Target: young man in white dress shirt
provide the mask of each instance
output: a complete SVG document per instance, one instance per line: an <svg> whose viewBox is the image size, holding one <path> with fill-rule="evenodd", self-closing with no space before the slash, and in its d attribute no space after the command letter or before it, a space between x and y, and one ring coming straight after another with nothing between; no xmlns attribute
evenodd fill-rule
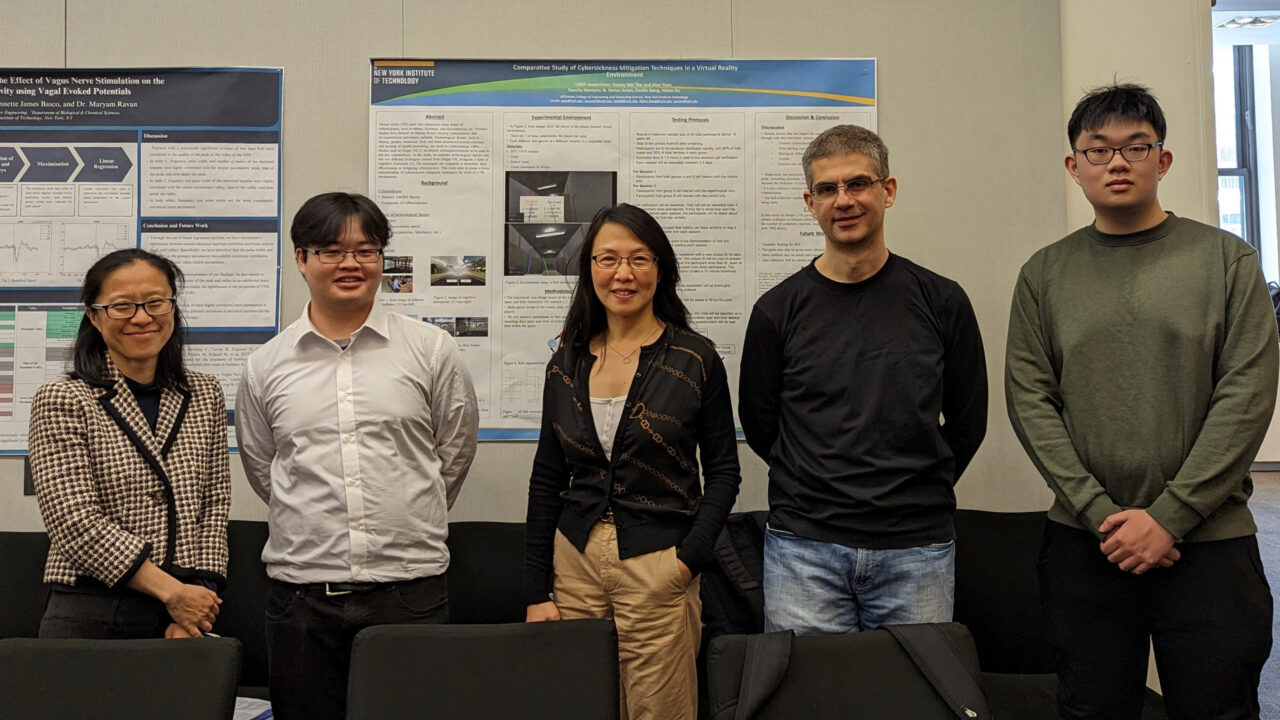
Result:
<svg viewBox="0 0 1280 720"><path fill-rule="evenodd" d="M269 538L262 555L271 583L266 615L271 699L275 716L281 720L339 718L344 716L351 641L358 630L377 624L447 622L447 515L474 458L478 415L473 386L452 337L433 325L386 311L376 301L390 229L383 213L365 196L329 192L309 199L295 215L291 232L297 266L309 288L310 300L300 318L249 357L238 391L235 416L241 459L252 487L268 505Z"/></svg>

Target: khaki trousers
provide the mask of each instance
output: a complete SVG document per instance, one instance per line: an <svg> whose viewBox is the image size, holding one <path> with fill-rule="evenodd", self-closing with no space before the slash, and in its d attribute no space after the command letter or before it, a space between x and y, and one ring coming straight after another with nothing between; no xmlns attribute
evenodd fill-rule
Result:
<svg viewBox="0 0 1280 720"><path fill-rule="evenodd" d="M695 720L697 712L696 660L701 634L699 578L685 586L680 575L674 547L623 560L619 558L615 525L598 522L591 530L585 552L580 553L558 530L555 537L554 568L554 600L562 619L613 618L618 632L621 706L621 720Z"/></svg>

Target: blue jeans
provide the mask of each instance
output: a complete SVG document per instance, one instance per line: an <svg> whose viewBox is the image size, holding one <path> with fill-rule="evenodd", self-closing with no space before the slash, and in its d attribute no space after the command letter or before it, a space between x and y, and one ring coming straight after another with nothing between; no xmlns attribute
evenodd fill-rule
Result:
<svg viewBox="0 0 1280 720"><path fill-rule="evenodd" d="M909 548L881 549L854 548L805 538L772 528L766 529L764 551L764 584L766 631L792 629L798 634L831 634L857 632L891 624L947 622L952 619L954 600L954 541Z"/></svg>

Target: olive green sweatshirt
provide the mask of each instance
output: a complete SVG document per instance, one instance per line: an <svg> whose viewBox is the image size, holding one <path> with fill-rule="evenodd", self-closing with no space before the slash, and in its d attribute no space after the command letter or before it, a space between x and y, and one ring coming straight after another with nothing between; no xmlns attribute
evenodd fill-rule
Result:
<svg viewBox="0 0 1280 720"><path fill-rule="evenodd" d="M1024 448L1056 496L1049 519L1095 533L1108 514L1141 507L1176 537L1188 541L1209 541L1251 535L1257 530L1246 504L1253 487L1248 471L1264 438L1277 397L1277 322L1255 251L1238 238L1210 226L1170 214L1158 227L1127 235L1106 235L1090 225L1035 253L1022 268L1013 297L1006 357L1006 398L1011 423Z"/></svg>

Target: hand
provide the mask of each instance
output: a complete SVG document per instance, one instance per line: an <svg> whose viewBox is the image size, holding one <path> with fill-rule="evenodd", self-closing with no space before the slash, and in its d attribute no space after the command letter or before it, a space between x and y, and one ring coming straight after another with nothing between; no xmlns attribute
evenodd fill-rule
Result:
<svg viewBox="0 0 1280 720"><path fill-rule="evenodd" d="M687 587L693 581L693 575L691 571L685 563L677 558L677 562L679 573L683 586Z"/></svg>
<svg viewBox="0 0 1280 720"><path fill-rule="evenodd" d="M219 611L222 600L213 591L201 586L180 584L168 596L163 599L167 609L175 624L192 637L201 637L203 632L212 630L213 622Z"/></svg>
<svg viewBox="0 0 1280 720"><path fill-rule="evenodd" d="M170 623L166 629L164 635L165 639L179 639L194 638L195 636L190 634L179 625L175 623Z"/></svg>
<svg viewBox="0 0 1280 720"><path fill-rule="evenodd" d="M1098 529L1106 536L1099 549L1107 556L1109 562L1117 564L1120 570L1139 575L1155 567L1169 567L1181 557L1179 551L1173 547L1177 539L1155 520L1143 509L1132 509L1109 515Z"/></svg>
<svg viewBox="0 0 1280 720"><path fill-rule="evenodd" d="M534 622L557 621L561 619L558 609L553 601L540 603L527 606L526 617L526 622Z"/></svg>

